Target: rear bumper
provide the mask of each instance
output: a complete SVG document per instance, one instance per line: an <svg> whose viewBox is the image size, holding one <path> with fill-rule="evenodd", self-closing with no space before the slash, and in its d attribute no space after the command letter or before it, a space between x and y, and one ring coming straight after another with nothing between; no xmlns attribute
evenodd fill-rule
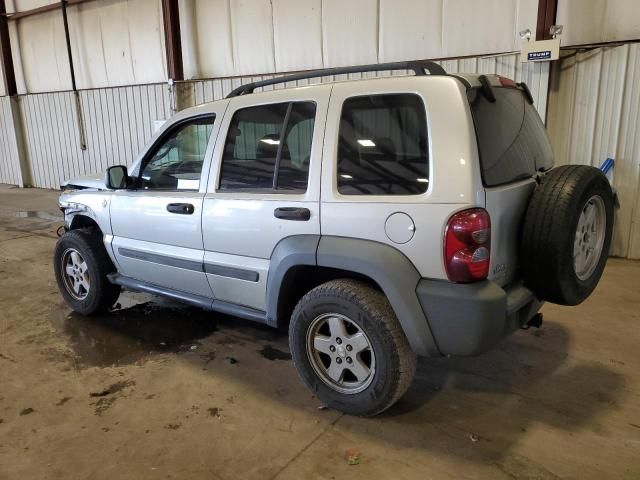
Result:
<svg viewBox="0 0 640 480"><path fill-rule="evenodd" d="M472 356L488 351L499 343L504 337L525 324L538 312L542 304L529 289L519 284L504 288L489 280L470 284L458 284L442 281L423 279L418 282L416 292L438 348L443 355L462 356Z"/></svg>

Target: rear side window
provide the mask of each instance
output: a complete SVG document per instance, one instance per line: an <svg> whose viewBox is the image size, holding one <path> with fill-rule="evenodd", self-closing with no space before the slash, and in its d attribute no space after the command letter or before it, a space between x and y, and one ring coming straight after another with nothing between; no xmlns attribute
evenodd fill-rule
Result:
<svg viewBox="0 0 640 480"><path fill-rule="evenodd" d="M416 94L391 94L387 95L358 96L347 99L343 105L340 122L337 167L337 185L339 193L345 195L407 195L424 193L427 189L429 167L426 113L422 99Z"/></svg>
<svg viewBox="0 0 640 480"><path fill-rule="evenodd" d="M553 155L544 125L534 107L528 103L525 96L519 89L507 87L492 88L496 99L495 103L489 102L479 89L475 88L470 91L470 105L477 136L483 180L486 186L495 186L513 182L531 177L539 170L547 170L553 166Z"/></svg>
<svg viewBox="0 0 640 480"><path fill-rule="evenodd" d="M288 102L239 109L233 116L228 132L223 155L219 191L248 191L263 192L276 191L280 193L306 192L316 107L314 102Z"/></svg>

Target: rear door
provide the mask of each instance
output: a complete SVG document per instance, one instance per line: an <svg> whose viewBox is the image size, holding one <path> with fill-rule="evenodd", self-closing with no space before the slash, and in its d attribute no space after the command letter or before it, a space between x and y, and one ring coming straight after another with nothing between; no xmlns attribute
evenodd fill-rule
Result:
<svg viewBox="0 0 640 480"><path fill-rule="evenodd" d="M331 86L319 86L303 90L270 92L268 96L253 94L237 97L230 102L214 154L214 160L207 193L204 200L202 226L203 230L205 271L216 299L252 308L261 311L266 311L266 285L272 252L278 243L285 238L297 235L320 234L319 196L322 147L325 118Z"/></svg>
<svg viewBox="0 0 640 480"><path fill-rule="evenodd" d="M476 130L482 175L486 193L486 208L490 215L492 225L490 279L504 286L516 278L518 267L518 254L522 224L529 199L536 185L535 176L537 171L550 169L553 165L553 155L544 125L533 105L529 104L523 92L515 87L493 87L496 102L489 102L478 88L471 89L469 95L471 110Z"/></svg>
<svg viewBox="0 0 640 480"><path fill-rule="evenodd" d="M478 171L474 169L476 153L474 132L470 126L464 86L453 77L428 75L385 78L336 83L332 91L325 136L322 181L322 235L363 239L390 245L407 256L423 277L446 279L442 251L443 227L453 211L480 205L484 198L478 198L478 192L482 192Z"/></svg>

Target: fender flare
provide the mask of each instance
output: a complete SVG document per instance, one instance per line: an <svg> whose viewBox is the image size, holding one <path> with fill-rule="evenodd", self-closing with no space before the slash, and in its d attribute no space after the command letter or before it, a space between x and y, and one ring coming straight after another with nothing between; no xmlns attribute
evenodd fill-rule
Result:
<svg viewBox="0 0 640 480"><path fill-rule="evenodd" d="M378 284L388 299L414 352L421 356L441 356L416 292L421 276L409 259L401 252L395 248L385 244L369 240L333 236L302 235L284 238L275 248L272 255L266 290L267 319L270 324L276 324L279 299L282 281L289 270L297 266L307 265L333 268L353 272L369 278Z"/></svg>
<svg viewBox="0 0 640 480"><path fill-rule="evenodd" d="M317 264L352 271L369 277L380 286L390 303L412 348L418 356L441 356L439 352L426 317L416 294L416 289L421 276L410 260L401 252L395 248L385 244L373 241L341 237L323 236L320 240L317 252Z"/></svg>
<svg viewBox="0 0 640 480"><path fill-rule="evenodd" d="M278 317L278 305L282 283L288 271L297 266L306 265L317 266L316 257L316 253L320 237L319 235L297 235L284 238L278 243L274 249L271 256L266 288L266 309L267 323L271 325L277 325Z"/></svg>

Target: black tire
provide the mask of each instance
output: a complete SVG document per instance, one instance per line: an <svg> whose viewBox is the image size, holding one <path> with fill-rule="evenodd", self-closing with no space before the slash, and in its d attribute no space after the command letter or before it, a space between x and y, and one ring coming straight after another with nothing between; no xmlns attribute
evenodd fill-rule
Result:
<svg viewBox="0 0 640 480"><path fill-rule="evenodd" d="M75 311L83 315L87 315L108 310L118 299L121 288L109 282L106 275L116 270L105 249L101 235L97 231L90 229L78 229L69 231L60 237L55 246L53 262L55 275L59 290L68 305ZM65 284L63 258L68 249L74 249L81 255L87 265L90 288L85 298L79 299L74 297Z"/></svg>
<svg viewBox="0 0 640 480"><path fill-rule="evenodd" d="M415 373L417 360L387 299L384 294L363 282L349 279L341 279L328 282L309 291L298 303L293 313L289 329L289 340L293 361L300 376L321 402L330 407L348 414L360 416L371 416L379 414L395 403L405 392L410 385ZM310 359L307 335L316 319L328 313L341 315L347 318L367 336L375 359L375 367L369 383L364 390L354 393L346 393L338 392L316 373Z"/></svg>
<svg viewBox="0 0 640 480"><path fill-rule="evenodd" d="M526 283L539 299L562 305L577 305L584 301L596 287L602 275L609 252L612 234L614 201L611 188L605 175L597 168L587 166L569 165L552 169L537 187L529 203L524 222L520 257L523 274ZM584 278L579 278L574 263L574 242L577 237L577 227L583 209L593 197L599 197L602 201L606 218L606 227L603 246L593 272Z"/></svg>

